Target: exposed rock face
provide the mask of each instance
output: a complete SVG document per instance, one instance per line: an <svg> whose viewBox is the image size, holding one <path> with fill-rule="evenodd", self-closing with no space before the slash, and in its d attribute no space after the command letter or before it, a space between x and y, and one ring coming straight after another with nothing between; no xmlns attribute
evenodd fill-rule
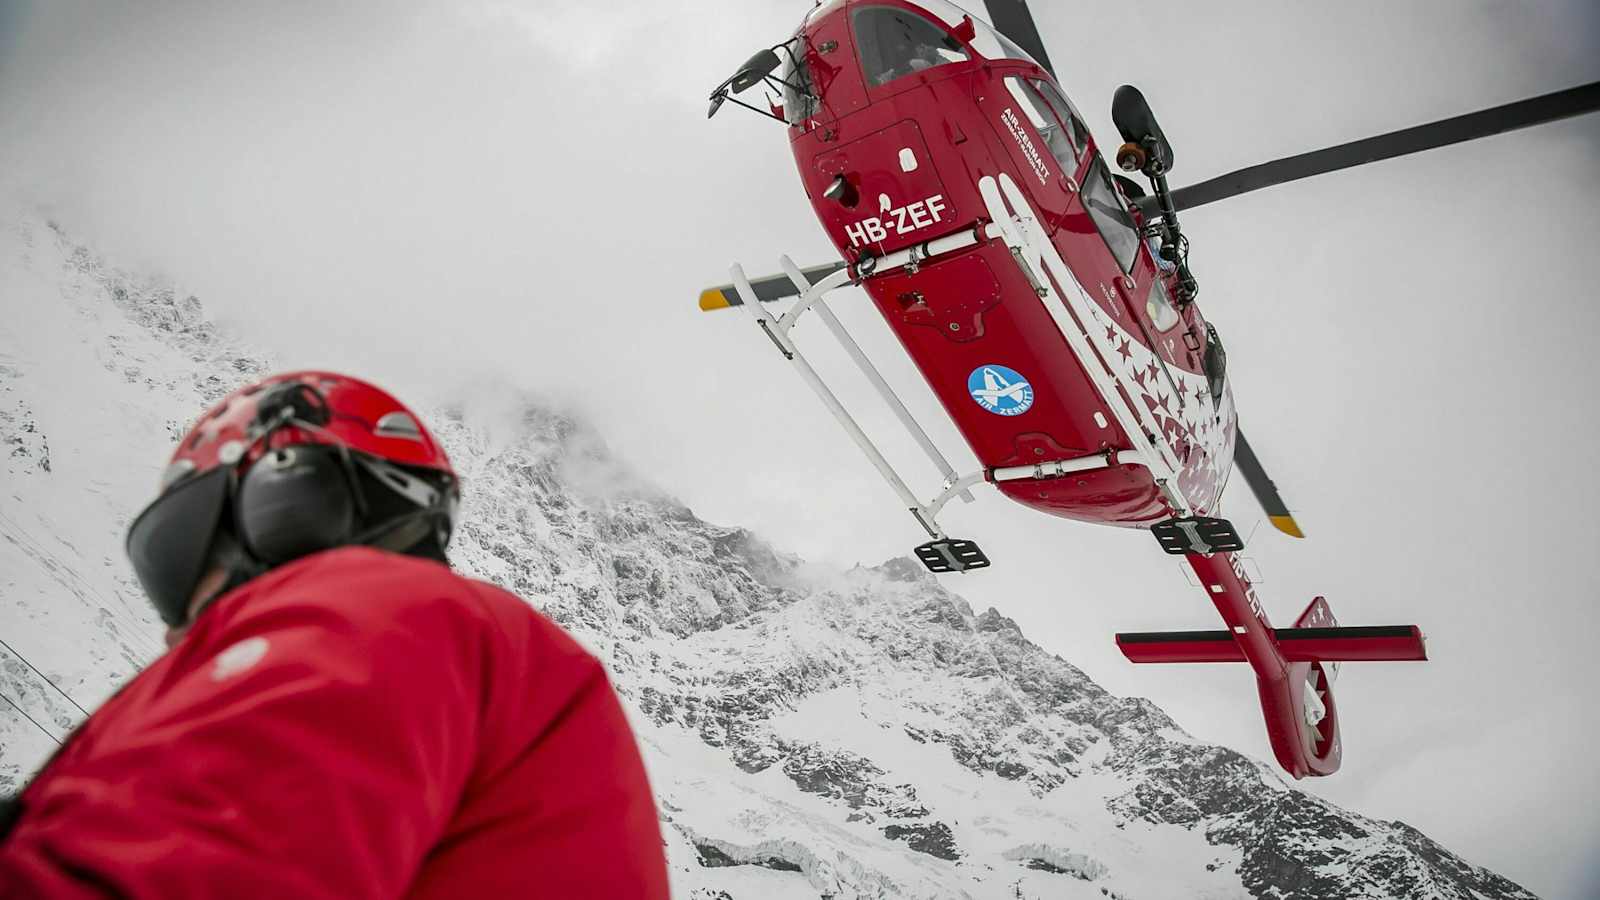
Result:
<svg viewBox="0 0 1600 900"><path fill-rule="evenodd" d="M468 495L452 556L459 569L516 591L573 632L606 661L638 727L659 795L678 896L695 898L1000 897L1529 898L1513 883L1463 861L1402 823L1373 821L1287 787L1268 765L1190 738L1148 701L1111 696L1071 664L1035 646L999 611L976 612L910 559L844 573L819 572L741 529L712 525L621 467L582 423L530 402L510 443L450 409L429 415L464 477ZM25 292L35 332L0 325L0 450L6 465L0 552L0 632L16 652L0 648L0 689L18 705L0 710L0 789L14 789L77 718L158 651L157 628L121 558L121 530L152 488L153 473L190 416L271 362L209 325L198 301L110 268L48 227L23 226L8 237L5 284Z"/></svg>

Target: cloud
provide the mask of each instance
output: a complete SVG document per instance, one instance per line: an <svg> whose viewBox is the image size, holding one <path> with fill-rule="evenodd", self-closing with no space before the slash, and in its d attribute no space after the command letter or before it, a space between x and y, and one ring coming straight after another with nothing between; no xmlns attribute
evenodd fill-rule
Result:
<svg viewBox="0 0 1600 900"><path fill-rule="evenodd" d="M706 28L655 8L638 15L554 7L419 2L354 4L35 4L24 42L0 88L8 194L46 210L104 251L160 268L200 295L220 315L300 362L336 360L413 385L453 386L491 374L572 394L588 405L629 403L618 383L641 378L675 352L660 340L677 310L688 311L699 280L680 265L691 235L710 233L713 219L694 199L724 166L688 137L703 126L703 95L728 63L695 54ZM736 15L721 17L712 34L736 29Z"/></svg>
<svg viewBox="0 0 1600 900"><path fill-rule="evenodd" d="M368 376L418 404L530 387L584 412L621 456L713 520L746 524L780 547L846 565L905 553L920 534L870 468L744 318L696 313L692 298L736 260L763 272L785 251L805 265L832 253L801 194L783 129L733 109L706 123L704 94L752 51L788 35L806 3L733 3L170 2L0 1L0 196L47 212L114 260L164 271L287 365L324 365ZM1257 194L1186 216L1205 313L1221 327L1251 439L1313 536L1305 543L1257 537L1269 609L1283 618L1322 592L1348 622L1421 621L1439 659L1416 669L1349 667L1339 684L1349 750L1344 774L1308 789L1385 808L1468 855L1553 894L1588 874L1524 864L1481 824L1493 820L1580 860L1596 834L1593 818L1557 817L1521 798L1551 796L1600 731L1580 688L1600 676L1583 627L1594 592L1594 486L1569 469L1597 439L1587 393L1600 308L1589 301L1600 139L1593 117ZM1596 79L1600 32L1593 2L1505 3L1204 4L1142 0L1130 5L1033 4L1065 86L1102 140L1112 140L1107 103L1117 83L1140 83L1177 147L1179 184L1286 154ZM1240 671L1131 670L1114 652L1113 631L1205 625L1208 607L1143 536L1040 517L990 495L946 513L951 528L980 541L997 565L956 585L979 608L994 605L1113 689L1150 695L1196 733L1267 754L1247 677ZM960 468L974 462L870 306L849 295L834 306ZM1464 713L1500 720L1519 710L1570 735L1514 771L1440 738ZM854 411L926 490L935 479L841 356L803 322L799 334ZM1458 771L1492 773L1502 805L1476 809L1450 779L1393 777L1404 761L1449 751ZM1261 515L1234 487L1227 510L1246 524ZM1370 734L1411 741L1392 765ZM1129 45L1158 40L1161 53L1129 53Z"/></svg>

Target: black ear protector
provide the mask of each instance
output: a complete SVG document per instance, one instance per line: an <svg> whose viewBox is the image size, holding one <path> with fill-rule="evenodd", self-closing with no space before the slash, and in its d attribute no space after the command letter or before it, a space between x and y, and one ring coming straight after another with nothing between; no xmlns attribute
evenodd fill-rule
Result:
<svg viewBox="0 0 1600 900"><path fill-rule="evenodd" d="M301 444L268 450L244 473L233 493L235 530L247 554L268 567L349 542L366 510L345 447ZM253 428L258 442L269 443L272 432L289 425L319 429L332 418L326 399L311 385L294 380L269 387L259 398Z"/></svg>
<svg viewBox="0 0 1600 900"><path fill-rule="evenodd" d="M341 442L333 444L298 444L269 450L245 471L232 494L235 530L247 555L266 568L333 547L362 543L405 553L427 536L436 539L441 554L448 542L455 497L454 489L441 489L399 467L348 450ZM288 425L318 431L332 418L326 400L316 389L302 382L285 382L267 390L259 400L254 430L257 441L268 443L273 432ZM384 496L371 499L380 506L373 508L361 484L363 477L375 481ZM386 500L390 492L409 509L396 513Z"/></svg>
<svg viewBox="0 0 1600 900"><path fill-rule="evenodd" d="M248 553L271 567L309 554L351 542L358 523L357 487L353 484L343 448L308 444L270 450L253 464L243 476L234 495L236 531Z"/></svg>

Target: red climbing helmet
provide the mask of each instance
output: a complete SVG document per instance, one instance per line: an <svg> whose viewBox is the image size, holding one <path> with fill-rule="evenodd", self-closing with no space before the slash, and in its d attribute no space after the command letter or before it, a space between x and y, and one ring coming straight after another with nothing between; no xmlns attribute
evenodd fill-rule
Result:
<svg viewBox="0 0 1600 900"><path fill-rule="evenodd" d="M180 442L161 480L161 492L131 525L126 547L140 581L164 621L174 626L186 623L192 596L206 573L219 567L227 571L226 590L276 566L317 551L350 544L364 544L444 561L459 494L456 478L443 449L411 411L383 390L352 377L324 372L294 372L270 376L231 393L200 418Z"/></svg>

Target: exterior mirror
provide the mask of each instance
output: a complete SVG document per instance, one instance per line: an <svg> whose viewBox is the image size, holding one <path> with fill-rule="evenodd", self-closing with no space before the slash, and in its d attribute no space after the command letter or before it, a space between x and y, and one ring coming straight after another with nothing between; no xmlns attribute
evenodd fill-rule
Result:
<svg viewBox="0 0 1600 900"><path fill-rule="evenodd" d="M730 80L729 85L734 93L742 92L765 78L779 67L780 59L773 49L764 49L751 57L735 74Z"/></svg>

